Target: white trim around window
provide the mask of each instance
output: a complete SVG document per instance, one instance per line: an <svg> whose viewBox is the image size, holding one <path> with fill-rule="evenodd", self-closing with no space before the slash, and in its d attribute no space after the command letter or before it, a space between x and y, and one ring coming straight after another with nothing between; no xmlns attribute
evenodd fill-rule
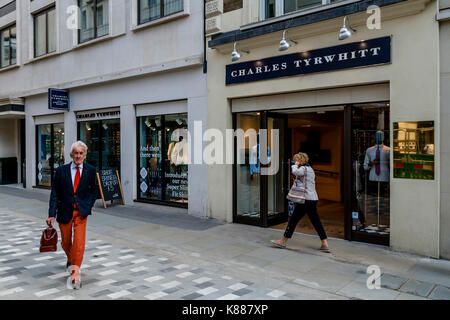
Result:
<svg viewBox="0 0 450 320"><path fill-rule="evenodd" d="M183 11L167 16L154 20L140 24L138 20L138 11L139 7L138 2L140 0L132 0L131 16L131 30L135 31L155 25L156 25L191 15L190 14L190 0L183 0Z"/></svg>
<svg viewBox="0 0 450 320"><path fill-rule="evenodd" d="M284 0L275 0L275 17L283 16L285 14L284 11ZM265 17L266 15L265 9L267 7L265 6L266 0L259 0L259 21L263 21L267 19ZM322 5L326 5L331 3L332 0L322 0ZM293 11L295 12L289 12L289 14L291 14L296 12L298 11Z"/></svg>

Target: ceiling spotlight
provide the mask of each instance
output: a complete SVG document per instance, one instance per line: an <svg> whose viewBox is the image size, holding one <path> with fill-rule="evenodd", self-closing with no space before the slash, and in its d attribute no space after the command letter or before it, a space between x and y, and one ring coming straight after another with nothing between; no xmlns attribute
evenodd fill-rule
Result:
<svg viewBox="0 0 450 320"><path fill-rule="evenodd" d="M358 32L350 26L350 21L349 24L350 31L346 26L346 22L348 18L346 15L344 18L344 24L342 28L340 30L338 38L340 40L344 40L351 37L352 35L352 31L354 32Z"/></svg>
<svg viewBox="0 0 450 320"><path fill-rule="evenodd" d="M85 125L87 130L90 131L91 131L91 128L89 124L87 122Z"/></svg>
<svg viewBox="0 0 450 320"><path fill-rule="evenodd" d="M108 129L108 125L105 123L104 122L102 126L106 131Z"/></svg>
<svg viewBox="0 0 450 320"><path fill-rule="evenodd" d="M235 42L234 45L234 49L232 53L231 61L233 62L237 61L241 58L241 54L237 51L236 46L237 48L237 42ZM248 54L251 52L247 51L241 49L241 51L242 51Z"/></svg>
<svg viewBox="0 0 450 320"><path fill-rule="evenodd" d="M288 50L291 46L289 42L290 41L296 44L297 46L298 42L289 38L287 41L285 36L287 32L287 30L284 30L283 35L283 37L281 41L278 49L280 51L284 51Z"/></svg>

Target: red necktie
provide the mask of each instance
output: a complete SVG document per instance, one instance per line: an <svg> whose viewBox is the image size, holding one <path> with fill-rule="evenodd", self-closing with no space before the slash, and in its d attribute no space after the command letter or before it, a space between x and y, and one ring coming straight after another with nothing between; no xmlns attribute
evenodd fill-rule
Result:
<svg viewBox="0 0 450 320"><path fill-rule="evenodd" d="M74 184L73 189L74 187L74 193L76 192L80 179L80 173L79 166L76 166L77 171L75 177Z"/></svg>
<svg viewBox="0 0 450 320"><path fill-rule="evenodd" d="M77 171L75 177L73 189L75 194L80 180L80 173L79 166L76 166ZM77 208L77 206L75 202L74 204L74 208Z"/></svg>

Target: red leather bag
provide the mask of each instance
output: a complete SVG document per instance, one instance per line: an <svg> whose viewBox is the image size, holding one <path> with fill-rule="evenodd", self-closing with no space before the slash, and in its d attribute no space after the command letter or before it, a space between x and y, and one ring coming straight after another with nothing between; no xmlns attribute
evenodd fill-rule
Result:
<svg viewBox="0 0 450 320"><path fill-rule="evenodd" d="M40 247L40 252L50 252L57 251L57 247L58 237L57 231L53 227L49 227L44 230L41 238Z"/></svg>

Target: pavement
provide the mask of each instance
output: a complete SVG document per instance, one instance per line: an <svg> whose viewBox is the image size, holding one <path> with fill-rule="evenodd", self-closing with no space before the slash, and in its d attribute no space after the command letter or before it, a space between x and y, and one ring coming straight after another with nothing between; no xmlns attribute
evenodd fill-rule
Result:
<svg viewBox="0 0 450 320"><path fill-rule="evenodd" d="M49 191L40 189L26 190L18 187L0 186L0 299L55 300L109 300L113 299L156 300L342 300L354 299L375 300L450 300L450 261L432 259L404 253L394 252L385 247L330 238L329 243L332 253L319 252L320 241L317 236L295 233L285 249L273 248L270 239L278 239L282 234L282 230L263 228L189 216L184 208L171 213L163 207L137 203L125 206L114 204L105 209L97 202L92 215L88 217L86 250L81 271L83 286L81 290L67 289L66 282L68 275L65 270L66 257L59 244L57 252L39 253L39 244L48 210Z"/></svg>

